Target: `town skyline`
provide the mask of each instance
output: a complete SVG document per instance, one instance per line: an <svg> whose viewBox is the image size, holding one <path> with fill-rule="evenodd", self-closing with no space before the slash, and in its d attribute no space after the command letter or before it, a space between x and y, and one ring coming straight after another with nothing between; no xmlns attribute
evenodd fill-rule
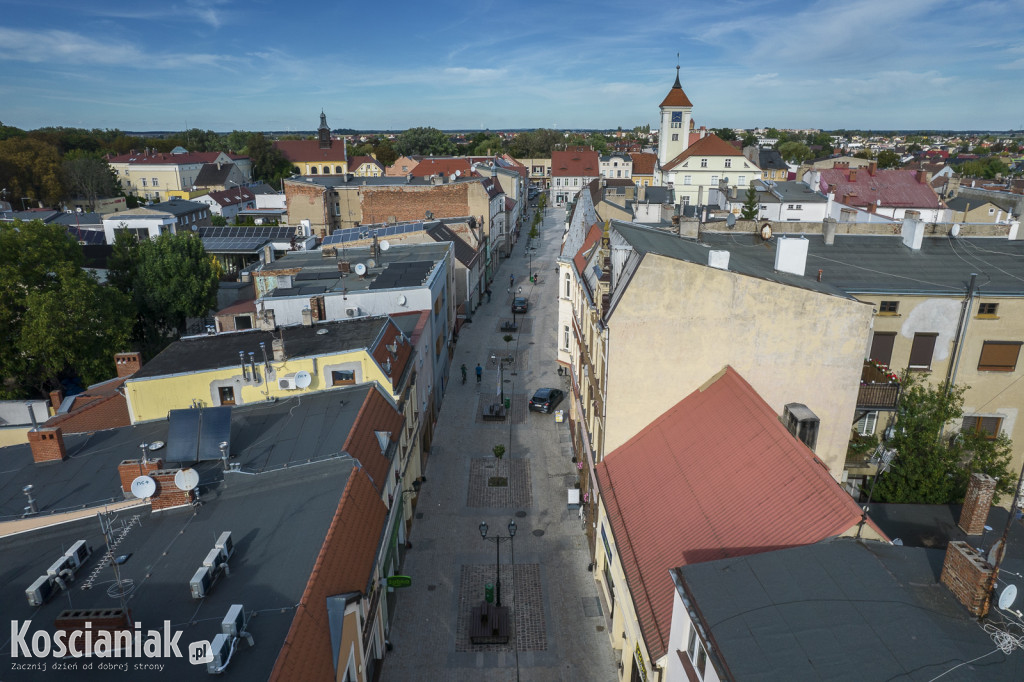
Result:
<svg viewBox="0 0 1024 682"><path fill-rule="evenodd" d="M6 102L2 122L25 129L55 126L151 131L183 129L309 131L321 109L333 129L396 130L425 125L445 130L518 129L611 129L656 123L656 106L673 82L678 52L682 85L693 104L697 126L893 130L1013 130L1023 128L1024 95L1018 86L1024 66L1024 50L1015 39L1024 23L1011 2L991 2L965 8L943 0L919 0L895 4L869 0L841 4L735 1L713 9L655 5L632 15L609 3L568 5L554 18L539 8L511 14L495 4L412 3L382 24L373 7L324 8L294 3L288 17L277 3L187 3L177 8L126 9L114 3L77 4L50 1L45 8L16 0L4 0L6 26L0 29L0 91ZM572 17L571 28L558 17Z"/></svg>

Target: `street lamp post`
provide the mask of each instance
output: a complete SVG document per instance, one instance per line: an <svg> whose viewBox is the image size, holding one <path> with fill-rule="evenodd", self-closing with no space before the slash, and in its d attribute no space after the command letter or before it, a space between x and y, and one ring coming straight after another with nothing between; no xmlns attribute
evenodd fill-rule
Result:
<svg viewBox="0 0 1024 682"><path fill-rule="evenodd" d="M500 545L502 541L507 540L511 542L514 552L514 538L517 528L514 519L509 522L507 527L509 536L496 536L488 537L488 524L485 522L480 522L479 529L482 539L494 541L496 545L496 579L495 583L496 595L496 606L501 607L500 561Z"/></svg>
<svg viewBox="0 0 1024 682"><path fill-rule="evenodd" d="M496 360L498 365L499 371L499 376L498 393L501 404L504 405L503 384L503 379L504 359L493 355L491 357L492 360Z"/></svg>

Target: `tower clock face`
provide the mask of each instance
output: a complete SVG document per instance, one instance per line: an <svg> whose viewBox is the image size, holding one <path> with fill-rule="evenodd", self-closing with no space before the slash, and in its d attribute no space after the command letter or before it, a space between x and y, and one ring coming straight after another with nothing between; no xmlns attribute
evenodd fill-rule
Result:
<svg viewBox="0 0 1024 682"><path fill-rule="evenodd" d="M674 122L682 122L682 112L672 112L671 115L671 121Z"/></svg>

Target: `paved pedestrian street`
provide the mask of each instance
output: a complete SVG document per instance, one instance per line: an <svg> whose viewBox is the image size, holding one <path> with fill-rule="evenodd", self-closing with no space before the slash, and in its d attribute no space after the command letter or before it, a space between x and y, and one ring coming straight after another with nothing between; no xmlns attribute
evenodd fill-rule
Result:
<svg viewBox="0 0 1024 682"><path fill-rule="evenodd" d="M605 618L590 568L587 541L577 512L567 510L567 490L576 480L566 423L556 423L554 415L529 412L526 405L536 389L550 386L568 392L568 377L558 376L556 360L557 302L557 256L565 218L563 209L547 209L541 237L533 242L532 264L541 281L531 284L525 233L494 275L492 303L484 303L461 330L452 362L453 368L428 461L402 572L412 577L412 586L398 591L397 608L389 638L393 648L385 658L381 679L386 682L427 681L612 681L617 679ZM485 586L497 584L496 559L500 548L501 606L509 608L510 638L506 644L472 644L469 638L471 611L485 599ZM484 407L500 402L499 383L504 397L512 403L504 421L484 421ZM510 308L513 296L529 297L529 313L516 316L517 331L502 331L502 325L513 321ZM463 385L457 368L463 363L471 369L479 363L485 370L480 384L471 375ZM497 549L493 537L507 537L510 519L517 523L514 540L502 539ZM492 453L497 443L507 448L500 461ZM480 537L480 521L488 523L488 541ZM515 275L515 291L507 291L509 275ZM566 400L557 409L569 409Z"/></svg>

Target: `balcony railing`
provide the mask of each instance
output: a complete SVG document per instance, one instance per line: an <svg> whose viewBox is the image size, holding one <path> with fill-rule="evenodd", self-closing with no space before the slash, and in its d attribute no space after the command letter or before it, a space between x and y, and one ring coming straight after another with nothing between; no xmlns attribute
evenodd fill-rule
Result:
<svg viewBox="0 0 1024 682"><path fill-rule="evenodd" d="M860 387L858 393L857 408L861 410L895 410L898 401L900 390L899 382L890 370L870 360L866 360L863 367Z"/></svg>

